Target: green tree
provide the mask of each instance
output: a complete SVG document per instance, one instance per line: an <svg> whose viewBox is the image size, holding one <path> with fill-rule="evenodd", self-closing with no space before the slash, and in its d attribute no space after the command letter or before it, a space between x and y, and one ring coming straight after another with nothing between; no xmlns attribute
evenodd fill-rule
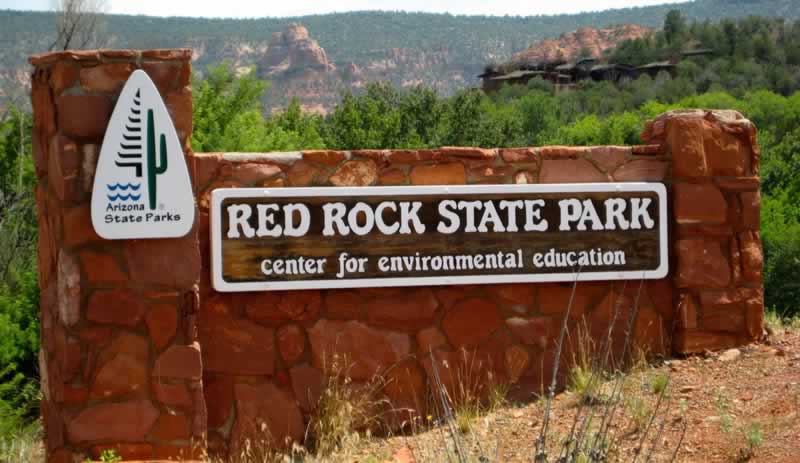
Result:
<svg viewBox="0 0 800 463"><path fill-rule="evenodd" d="M460 92L450 99L445 117L443 141L445 145L460 146L518 146L524 144L523 119L512 106L503 104L496 104L482 92L475 89Z"/></svg>
<svg viewBox="0 0 800 463"><path fill-rule="evenodd" d="M558 130L554 137L548 140L548 144L561 145L572 145L583 146L600 144L603 137L603 124L600 118L596 115L587 115L574 122L573 124L561 126Z"/></svg>
<svg viewBox="0 0 800 463"><path fill-rule="evenodd" d="M670 10L667 14L664 23L663 29L666 42L670 45L680 45L687 31L687 27L686 20L679 10Z"/></svg>
<svg viewBox="0 0 800 463"><path fill-rule="evenodd" d="M790 199L789 192L784 191L774 195L767 195L762 199L761 232L765 260L764 269L765 303L768 308L772 308L785 315L797 315L800 311L796 303L800 298L800 280L796 277L800 269L800 208L795 200Z"/></svg>
<svg viewBox="0 0 800 463"><path fill-rule="evenodd" d="M531 91L514 103L521 116L522 122L522 130L524 138L524 144L533 145L541 144L547 139L553 135L559 124L559 112L557 100L551 94L540 91Z"/></svg>
<svg viewBox="0 0 800 463"><path fill-rule="evenodd" d="M13 109L0 122L0 206L0 438L16 431L38 414L37 396L38 390L37 362L39 325L38 318L38 286L36 268L36 255L37 225L33 192L34 176L30 142L31 124L29 115Z"/></svg>
<svg viewBox="0 0 800 463"><path fill-rule="evenodd" d="M285 111L274 115L267 122L269 127L274 127L285 132L289 141L288 143L295 149L321 149L326 147L321 134L322 117L318 115L304 113L298 99L294 98Z"/></svg>
<svg viewBox="0 0 800 463"><path fill-rule="evenodd" d="M37 222L35 214L35 203L33 195L33 186L35 177L31 152L31 141L29 135L32 130L30 115L12 108L4 120L0 121L0 178L0 284L10 284L13 280L13 271L23 272L35 269L35 250Z"/></svg>
<svg viewBox="0 0 800 463"><path fill-rule="evenodd" d="M0 432L0 438L11 434L38 415L38 367L37 356L39 348L39 323L38 319L39 291L36 273L29 270L13 276L13 285L3 284L0 288L0 366Z"/></svg>
<svg viewBox="0 0 800 463"><path fill-rule="evenodd" d="M446 108L444 103L434 90L421 86L415 86L403 99L400 104L402 130L408 134L408 147L430 148L439 147L442 134L442 122Z"/></svg>
<svg viewBox="0 0 800 463"><path fill-rule="evenodd" d="M192 139L192 146L196 151L265 152L323 148L325 144L320 133L321 117L304 114L298 101L293 101L286 111L265 119L261 111L261 99L268 83L256 79L252 70L240 76L235 75L226 63L210 69L207 77L195 83L197 89L194 94L194 125Z"/></svg>
<svg viewBox="0 0 800 463"><path fill-rule="evenodd" d="M30 145L30 134L32 130L32 121L30 115L12 107L4 117L0 117L0 194L8 195L15 191L21 191L24 186L32 185L34 176L32 159L28 156Z"/></svg>
<svg viewBox="0 0 800 463"><path fill-rule="evenodd" d="M207 76L201 80L195 79L193 86L193 130L191 142L194 150L200 152L222 151L240 132L248 130L240 127L228 127L231 125L244 122L251 123L255 120L254 113L260 116L261 98L268 84L255 78L254 69L239 77L234 74L226 62L221 65L209 68Z"/></svg>
<svg viewBox="0 0 800 463"><path fill-rule="evenodd" d="M388 145L402 147L400 143L400 113L395 109L396 102L388 87L374 84L369 87L366 95L358 96L348 93L344 95L341 102L332 113L327 124L329 143L331 147L341 149L377 149Z"/></svg>

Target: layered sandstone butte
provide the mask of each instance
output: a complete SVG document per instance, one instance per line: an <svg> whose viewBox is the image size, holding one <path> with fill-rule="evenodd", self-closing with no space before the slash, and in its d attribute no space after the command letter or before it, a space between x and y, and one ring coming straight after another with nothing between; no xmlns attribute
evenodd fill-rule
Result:
<svg viewBox="0 0 800 463"><path fill-rule="evenodd" d="M411 48L391 48L382 51L365 63L340 62L336 65L304 26L292 23L284 31L274 33L266 49L250 48L248 52L257 63L257 75L272 82L266 93L265 105L270 112L282 111L293 98L297 98L305 111L325 113L336 104L343 89L357 90L366 86L368 82L389 82L398 87L408 88L418 85L425 85L445 94L467 85L471 77L479 72L480 65L476 63L473 68L452 61L446 48L423 50ZM244 65L248 61L241 54L234 57L233 62ZM421 76L430 75L436 76L431 80L423 80Z"/></svg>
<svg viewBox="0 0 800 463"><path fill-rule="evenodd" d="M308 31L304 26L294 23L287 25L286 31L273 33L266 52L258 63L258 74L262 77L274 76L286 73L301 72L310 70L327 72L333 70L334 66L329 62L326 52L315 40L311 39Z"/></svg>
<svg viewBox="0 0 800 463"><path fill-rule="evenodd" d="M603 29L597 29L589 27L581 28L573 32L562 34L558 39L549 39L539 42L524 50L513 55L512 61L524 63L538 63L558 61L563 60L567 61L582 57L599 58L605 50L609 49L626 40L641 38L651 33L653 29L633 24L625 24L619 26Z"/></svg>

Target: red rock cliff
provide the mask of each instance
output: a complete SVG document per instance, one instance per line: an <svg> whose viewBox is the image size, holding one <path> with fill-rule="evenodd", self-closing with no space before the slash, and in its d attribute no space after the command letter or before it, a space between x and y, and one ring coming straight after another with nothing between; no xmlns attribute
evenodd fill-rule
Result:
<svg viewBox="0 0 800 463"><path fill-rule="evenodd" d="M513 55L512 61L519 62L528 62L532 63L562 60L571 60L579 56L584 49L592 57L600 57L603 51L613 47L625 40L640 38L652 32L652 29L632 24L626 24L620 26L604 29L597 29L589 27L581 28L573 32L562 34L558 39L549 39L533 44L528 48Z"/></svg>
<svg viewBox="0 0 800 463"><path fill-rule="evenodd" d="M302 25L291 23L284 32L273 33L266 52L258 63L258 72L260 76L271 76L293 71L304 71L309 69L319 71L333 71L333 66L329 61L325 50L314 40L310 38L308 30Z"/></svg>

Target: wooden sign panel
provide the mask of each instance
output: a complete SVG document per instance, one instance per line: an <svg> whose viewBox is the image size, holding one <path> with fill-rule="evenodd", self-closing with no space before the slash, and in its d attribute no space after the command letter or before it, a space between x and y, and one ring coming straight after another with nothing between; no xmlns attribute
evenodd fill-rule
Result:
<svg viewBox="0 0 800 463"><path fill-rule="evenodd" d="M217 291L241 291L394 286L662 278L668 273L666 190L662 184L646 183L595 184L434 186L428 187L329 187L262 189L258 188L218 189L211 194L212 282Z"/></svg>

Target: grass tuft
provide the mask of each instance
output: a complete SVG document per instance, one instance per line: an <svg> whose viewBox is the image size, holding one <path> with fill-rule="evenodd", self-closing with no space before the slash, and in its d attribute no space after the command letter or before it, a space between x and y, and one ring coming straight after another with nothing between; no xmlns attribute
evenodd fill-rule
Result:
<svg viewBox="0 0 800 463"><path fill-rule="evenodd" d="M733 430L734 424L731 412L731 404L729 399L722 389L717 389L715 396L715 405L720 418L719 423L720 431L726 434L730 434Z"/></svg>
<svg viewBox="0 0 800 463"><path fill-rule="evenodd" d="M777 331L796 331L800 330L800 314L795 314L791 315L784 313L779 313L775 308L766 310L764 320L768 332L773 334Z"/></svg>
<svg viewBox="0 0 800 463"><path fill-rule="evenodd" d="M638 432L640 430L644 429L651 417L653 412L647 400L640 395L634 395L626 400L625 406L631 421L631 428L630 433Z"/></svg>
<svg viewBox="0 0 800 463"><path fill-rule="evenodd" d="M41 423L37 420L36 422L13 433L6 436L0 436L0 462L39 462L44 461L44 452L41 441L42 437Z"/></svg>
<svg viewBox="0 0 800 463"><path fill-rule="evenodd" d="M663 374L658 374L652 377L650 381L650 389L654 394L659 395L663 393L666 389L669 383L669 375L661 373Z"/></svg>
<svg viewBox="0 0 800 463"><path fill-rule="evenodd" d="M355 447L361 438L360 432L364 431L370 436L371 428L380 424L379 410L384 403L376 399L382 383L377 379L363 385L353 383L348 373L351 364L346 357L334 355L328 370L330 374L317 406L316 412L309 425L310 435L310 447L314 449L319 456L327 456L346 448Z"/></svg>
<svg viewBox="0 0 800 463"><path fill-rule="evenodd" d="M736 458L738 462L744 462L748 461L754 457L758 448L760 447L763 441L763 434L762 427L760 422L755 421L747 424L742 431L745 439L745 446L739 450Z"/></svg>

